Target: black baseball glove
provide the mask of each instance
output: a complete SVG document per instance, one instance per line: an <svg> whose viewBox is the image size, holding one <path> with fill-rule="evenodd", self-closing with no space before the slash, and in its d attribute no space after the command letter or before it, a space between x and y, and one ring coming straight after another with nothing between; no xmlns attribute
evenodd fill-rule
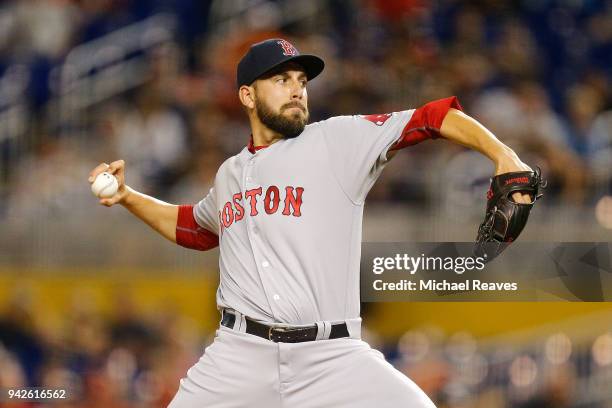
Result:
<svg viewBox="0 0 612 408"><path fill-rule="evenodd" d="M534 204L543 195L540 191L546 187L546 182L542 179L540 169L536 167L536 171L513 172L501 174L492 178L490 187L487 193L487 204L485 218L479 228L474 251L474 256L484 257L486 262L490 261L502 252L511 242L515 241L523 229L528 219L529 214ZM532 198L532 202L528 204L517 203L513 201L512 194L518 191L529 194Z"/></svg>

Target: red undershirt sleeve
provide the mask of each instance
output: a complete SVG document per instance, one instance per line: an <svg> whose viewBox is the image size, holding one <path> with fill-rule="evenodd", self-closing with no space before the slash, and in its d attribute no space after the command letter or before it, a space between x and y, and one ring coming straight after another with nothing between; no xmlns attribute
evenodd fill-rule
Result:
<svg viewBox="0 0 612 408"><path fill-rule="evenodd" d="M463 110L456 96L450 97L430 102L415 110L410 120L403 130L401 135L397 142L388 150L398 150L408 146L414 145L428 139L436 138L440 136L440 129L444 118L451 107L462 111Z"/></svg>
<svg viewBox="0 0 612 408"><path fill-rule="evenodd" d="M176 230L176 243L184 247L203 251L217 247L219 243L218 235L200 226L196 221L193 214L193 205L180 205L179 208Z"/></svg>

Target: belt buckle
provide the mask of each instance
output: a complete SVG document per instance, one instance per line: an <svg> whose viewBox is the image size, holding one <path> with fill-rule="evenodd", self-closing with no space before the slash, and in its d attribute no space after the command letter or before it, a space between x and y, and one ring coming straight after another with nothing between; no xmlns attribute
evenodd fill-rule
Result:
<svg viewBox="0 0 612 408"><path fill-rule="evenodd" d="M278 327L270 326L268 332L268 340L275 342L277 342L276 341L272 339L273 331L284 332L290 331L285 328L281 327Z"/></svg>

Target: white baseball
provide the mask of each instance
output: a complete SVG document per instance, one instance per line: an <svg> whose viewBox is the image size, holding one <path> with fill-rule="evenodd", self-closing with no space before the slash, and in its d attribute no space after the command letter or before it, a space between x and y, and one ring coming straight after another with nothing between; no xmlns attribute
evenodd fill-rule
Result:
<svg viewBox="0 0 612 408"><path fill-rule="evenodd" d="M96 196L100 198L109 198L113 196L117 193L118 187L118 182L116 178L111 174L107 172L103 172L98 175L94 181L91 186L92 193Z"/></svg>

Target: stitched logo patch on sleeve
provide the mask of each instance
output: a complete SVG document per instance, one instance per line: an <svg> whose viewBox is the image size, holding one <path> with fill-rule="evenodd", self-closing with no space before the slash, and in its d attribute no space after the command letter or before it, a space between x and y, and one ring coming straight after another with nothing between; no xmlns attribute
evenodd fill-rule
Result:
<svg viewBox="0 0 612 408"><path fill-rule="evenodd" d="M389 113L385 113L387 114L379 114L361 115L362 118L367 120L373 123L378 126L382 126L391 116L393 114Z"/></svg>

